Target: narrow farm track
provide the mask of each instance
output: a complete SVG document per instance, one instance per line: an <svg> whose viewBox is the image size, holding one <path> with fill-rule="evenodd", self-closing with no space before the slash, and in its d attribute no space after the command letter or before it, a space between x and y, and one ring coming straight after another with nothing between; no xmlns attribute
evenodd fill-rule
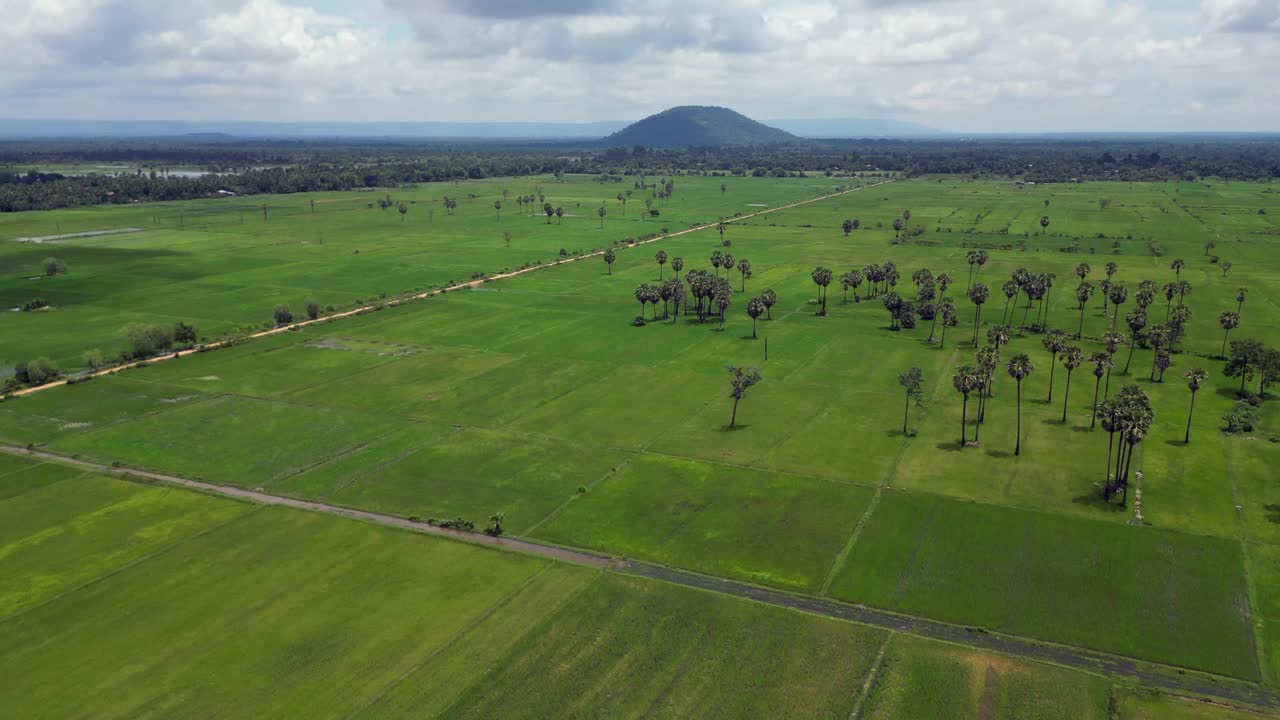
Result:
<svg viewBox="0 0 1280 720"><path fill-rule="evenodd" d="M309 320L301 321L253 333L234 340L222 340L195 346L191 348L78 375L77 380L107 375L138 366L218 349L249 340L258 339L340 319L364 314L382 307L394 307L454 291L476 288L485 284L604 255L605 250L599 250L530 267L431 290L383 302L375 303ZM618 247L619 251L714 228L721 222L730 224L880 186L895 181L890 179L883 181L726 219L700 225ZM25 396L67 384L68 378L13 392L14 397Z"/></svg>
<svg viewBox="0 0 1280 720"><path fill-rule="evenodd" d="M275 505L345 517L426 534L679 585L935 640L1126 679L1144 686L1194 698L1206 697L1280 711L1280 691L1253 682L1152 663L1078 647L1061 645L851 604L820 597L797 594L660 565L613 557L511 537L494 538L480 533L456 531L394 516L276 495L260 491L205 482L162 473L99 464L47 452L0 444L0 452L68 465L95 472L159 483L265 505Z"/></svg>

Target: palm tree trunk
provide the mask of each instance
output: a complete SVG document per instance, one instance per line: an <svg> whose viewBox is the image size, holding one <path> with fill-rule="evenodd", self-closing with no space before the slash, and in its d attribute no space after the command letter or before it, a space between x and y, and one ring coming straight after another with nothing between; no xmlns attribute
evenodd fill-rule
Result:
<svg viewBox="0 0 1280 720"><path fill-rule="evenodd" d="M1064 400L1062 421L1065 425L1067 418L1067 411L1069 399L1069 393L1072 375L1072 369L1067 369L1068 374L1064 391Z"/></svg>
<svg viewBox="0 0 1280 720"><path fill-rule="evenodd" d="M1019 332L1019 336L1022 336L1026 326L1026 319L1028 314L1031 307L1031 299L1029 294L1028 296L1028 301L1024 309L1024 315L1020 327Z"/></svg>
<svg viewBox="0 0 1280 720"><path fill-rule="evenodd" d="M975 320L973 342L975 349L978 345L978 337L980 321L981 304L976 305Z"/></svg>
<svg viewBox="0 0 1280 720"><path fill-rule="evenodd" d="M903 431L904 437L907 433L908 427L908 422L910 398L910 392L906 393L906 398L904 402L904 416Z"/></svg>
<svg viewBox="0 0 1280 720"><path fill-rule="evenodd" d="M1085 304L1081 303L1079 310L1079 321L1077 335L1078 340L1082 338L1083 319L1084 319Z"/></svg>
<svg viewBox="0 0 1280 720"><path fill-rule="evenodd" d="M1021 438L1021 415L1020 410L1021 388L1021 380L1018 380L1017 385L1017 401L1017 420L1016 422L1017 436L1015 448L1015 456L1020 456Z"/></svg>
<svg viewBox="0 0 1280 720"><path fill-rule="evenodd" d="M1096 422L1099 388L1100 390L1101 377L1097 375L1095 382L1095 392L1091 417L1091 424L1090 429L1096 428Z"/></svg>
<svg viewBox="0 0 1280 720"><path fill-rule="evenodd" d="M931 329L930 334L928 338L928 342L932 343L934 340L934 334L936 329L937 319L937 314L936 309L931 324Z"/></svg>
<svg viewBox="0 0 1280 720"><path fill-rule="evenodd" d="M1221 349L1220 353L1220 357L1227 357L1226 353L1226 349L1230 330L1227 330L1224 334L1224 338Z"/></svg>
<svg viewBox="0 0 1280 720"><path fill-rule="evenodd" d="M975 445L979 444L979 438L980 430L982 425L985 408L985 401L981 392L979 393L979 405L978 418L975 423L974 440Z"/></svg>
<svg viewBox="0 0 1280 720"><path fill-rule="evenodd" d="M757 324L757 318L752 318L753 322L753 339L757 339L757 330L756 332Z"/></svg>
<svg viewBox="0 0 1280 720"><path fill-rule="evenodd" d="M965 446L967 437L967 408L968 396L966 393L963 398L962 407L962 432L960 446L963 450Z"/></svg>
<svg viewBox="0 0 1280 720"><path fill-rule="evenodd" d="M1112 476L1112 460L1114 440L1114 431L1109 432L1107 463L1106 468L1103 496L1104 500L1108 499L1110 495Z"/></svg>
<svg viewBox="0 0 1280 720"><path fill-rule="evenodd" d="M1129 344L1130 350L1122 374L1126 376L1128 375L1130 366L1134 352L1136 337L1131 336Z"/></svg>
<svg viewBox="0 0 1280 720"><path fill-rule="evenodd" d="M1105 386L1103 397L1104 401L1109 398L1109 385L1112 367L1108 366L1107 370Z"/></svg>
<svg viewBox="0 0 1280 720"><path fill-rule="evenodd" d="M1184 437L1184 444L1189 444L1189 439L1196 395L1196 391L1192 391L1185 436Z"/></svg>
<svg viewBox="0 0 1280 720"><path fill-rule="evenodd" d="M1054 376L1056 369L1056 352L1051 355L1050 377L1050 381L1047 400L1045 404L1052 403L1054 380Z"/></svg>
<svg viewBox="0 0 1280 720"><path fill-rule="evenodd" d="M944 321L943 330L940 339L940 350L945 349L945 338L947 326Z"/></svg>
<svg viewBox="0 0 1280 720"><path fill-rule="evenodd" d="M1008 297L1006 299L1006 304L1003 309L1002 312L1001 324L1007 324L1007 317L1009 308L1012 298Z"/></svg>
<svg viewBox="0 0 1280 720"><path fill-rule="evenodd" d="M740 399L735 397L734 402L731 418L730 429L734 429L736 426L736 413Z"/></svg>

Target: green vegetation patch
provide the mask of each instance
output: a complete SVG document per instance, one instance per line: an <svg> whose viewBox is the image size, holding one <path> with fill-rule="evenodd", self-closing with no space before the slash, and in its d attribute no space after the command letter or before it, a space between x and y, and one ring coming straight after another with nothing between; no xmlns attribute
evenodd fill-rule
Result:
<svg viewBox="0 0 1280 720"><path fill-rule="evenodd" d="M591 491L574 499L565 512L538 529L535 536L559 543L588 547L610 553L653 561L795 590L817 591L871 499L873 490L849 484L656 455L640 455Z"/></svg>
<svg viewBox="0 0 1280 720"><path fill-rule="evenodd" d="M1248 678L1258 677L1239 542L967 503L935 496L889 491L869 519L850 558L832 586L831 593L839 598L960 623L1129 654L1147 659Z"/></svg>

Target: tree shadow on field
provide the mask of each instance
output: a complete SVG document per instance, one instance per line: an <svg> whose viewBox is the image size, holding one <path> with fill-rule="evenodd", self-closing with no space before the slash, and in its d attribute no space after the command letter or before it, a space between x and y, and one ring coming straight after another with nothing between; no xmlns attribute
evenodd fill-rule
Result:
<svg viewBox="0 0 1280 720"><path fill-rule="evenodd" d="M1280 504L1271 503L1263 506L1266 512L1267 520L1273 523L1280 523Z"/></svg>
<svg viewBox="0 0 1280 720"><path fill-rule="evenodd" d="M1002 450L988 449L987 448L986 453L989 457L998 458L1009 458L1014 456L1012 452Z"/></svg>
<svg viewBox="0 0 1280 720"><path fill-rule="evenodd" d="M735 427L731 427L728 425L720 426L719 431L726 433L731 433L751 428L751 424L738 422Z"/></svg>
<svg viewBox="0 0 1280 720"><path fill-rule="evenodd" d="M1092 431L1091 427L1087 425L1075 425L1077 426L1072 426L1071 431L1078 433L1087 433Z"/></svg>
<svg viewBox="0 0 1280 720"><path fill-rule="evenodd" d="M1061 419L1057 418L1048 418L1040 420L1043 425L1054 427L1064 427L1065 423Z"/></svg>
<svg viewBox="0 0 1280 720"><path fill-rule="evenodd" d="M958 452L963 449L959 441L949 441L951 442L937 443L936 448L940 450L954 452Z"/></svg>
<svg viewBox="0 0 1280 720"><path fill-rule="evenodd" d="M1087 493L1076 497L1072 499L1072 503L1082 506L1097 510L1113 512L1124 512L1128 509L1113 501L1101 498L1101 489L1099 488Z"/></svg>
<svg viewBox="0 0 1280 720"><path fill-rule="evenodd" d="M1165 444L1172 447L1186 447L1187 443L1184 442L1182 438L1170 438L1165 441Z"/></svg>

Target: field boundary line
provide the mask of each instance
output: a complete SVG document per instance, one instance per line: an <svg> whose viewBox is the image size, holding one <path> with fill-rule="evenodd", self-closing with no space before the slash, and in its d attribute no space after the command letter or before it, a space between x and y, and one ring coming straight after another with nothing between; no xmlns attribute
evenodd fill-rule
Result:
<svg viewBox="0 0 1280 720"><path fill-rule="evenodd" d="M583 493L575 493L545 516L523 531L521 536L532 536L538 528L562 514L568 507L580 497ZM606 471L601 475L584 486L589 492L609 478L617 474L631 463L636 454L629 454L620 462Z"/></svg>
<svg viewBox="0 0 1280 720"><path fill-rule="evenodd" d="M520 594L529 587L551 567L551 563L547 561L514 589L499 598L482 612L415 663L377 692L364 704L346 716L347 720L352 720L360 715L383 699L410 677L432 660L451 648L500 610L507 606Z"/></svg>
<svg viewBox="0 0 1280 720"><path fill-rule="evenodd" d="M30 450L0 443L0 452L80 467L100 473L128 479L135 478L144 481L152 481L264 505L274 505L350 518L477 545L501 548L524 554L551 558L574 564L600 568L612 568L625 566L625 562L599 554L510 537L494 537L481 533L460 531L409 520L403 517L273 494L268 492L192 479L134 468L109 466L38 450Z"/></svg>
<svg viewBox="0 0 1280 720"><path fill-rule="evenodd" d="M1269 684L1273 681L1265 645L1265 637L1258 627L1259 616L1256 610L1258 606L1257 591L1252 575L1252 566L1250 554L1250 537L1248 525L1243 516L1242 506L1227 438L1223 435L1220 439L1226 473L1230 481L1233 505L1236 509L1236 520L1240 530L1239 538L1242 554L1243 573L1246 586L1246 601L1248 602L1250 635L1253 641L1255 663L1262 681Z"/></svg>
<svg viewBox="0 0 1280 720"><path fill-rule="evenodd" d="M309 320L305 320L259 331L241 337L216 341L169 353L77 375L77 381L108 375L139 366L214 350L313 326L398 306L452 292L480 287L488 283L601 256L608 250L620 251L714 228L721 223L729 224L826 200L894 182L895 177L871 184L860 186L742 215L699 225L617 247L610 246L604 249L469 281L458 283L397 298L369 304ZM21 397L68 384L67 377L52 382L16 391L10 396Z"/></svg>
<svg viewBox="0 0 1280 720"><path fill-rule="evenodd" d="M888 647L893 637L893 632L886 632L885 637L871 666L848 716L848 720L856 720L861 714L863 707L875 684L883 667L884 659Z"/></svg>
<svg viewBox="0 0 1280 720"><path fill-rule="evenodd" d="M253 506L246 511L191 535L162 546L117 568L68 588L40 602L0 617L0 624L2 624L53 603L67 596L107 580L134 567L166 554L187 543L228 526L255 513L265 506Z"/></svg>
<svg viewBox="0 0 1280 720"><path fill-rule="evenodd" d="M1273 710L1280 709L1280 691L1251 680L1166 664L1089 648L989 630L794 591L782 590L723 577L640 561L624 559L529 539L489 536L482 533L456 531L377 512L371 512L124 467L112 467L47 452L0 444L0 452L78 467L141 482L152 481L267 506L276 505L373 523L499 550L505 550L654 580L920 637L1101 674L1132 679L1150 687L1234 701Z"/></svg>

